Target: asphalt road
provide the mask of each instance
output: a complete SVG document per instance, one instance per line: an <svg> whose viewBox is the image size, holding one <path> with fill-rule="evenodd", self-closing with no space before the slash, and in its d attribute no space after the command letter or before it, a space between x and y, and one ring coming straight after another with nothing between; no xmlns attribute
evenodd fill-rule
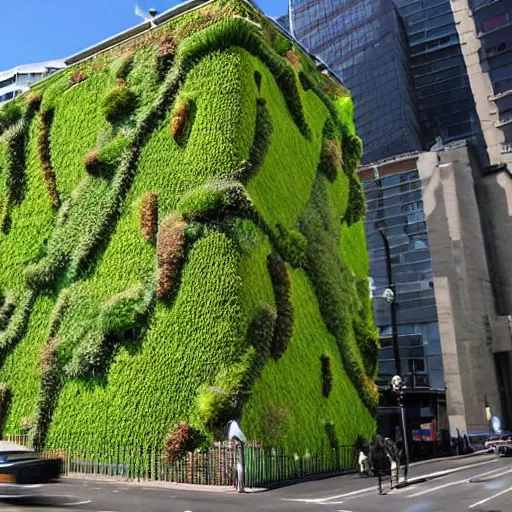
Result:
<svg viewBox="0 0 512 512"><path fill-rule="evenodd" d="M168 487L161 487L145 484L132 484L94 480L65 479L63 483L31 490L32 495L0 501L0 509L4 512L46 511L107 512L228 512L237 511L358 512L390 511L397 512L512 512L512 459L482 456L473 458L418 465L411 469L412 484L382 496L377 496L375 479L371 478L360 478L355 475L302 483L272 491L246 494L227 492L194 491ZM458 471L448 475L431 478L440 472L454 469Z"/></svg>

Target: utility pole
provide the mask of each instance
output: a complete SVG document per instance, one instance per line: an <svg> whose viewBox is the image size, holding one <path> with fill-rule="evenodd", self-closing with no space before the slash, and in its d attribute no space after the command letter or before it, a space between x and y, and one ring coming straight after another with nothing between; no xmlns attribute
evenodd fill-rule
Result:
<svg viewBox="0 0 512 512"><path fill-rule="evenodd" d="M392 332L392 341L395 364L396 374L402 376L401 363L399 350L396 310L396 293L393 281L391 261L390 246L388 239L381 228L379 232L382 238L384 244L386 256L386 263L388 287L391 291L393 295L388 301L390 302Z"/></svg>
<svg viewBox="0 0 512 512"><path fill-rule="evenodd" d="M379 232L382 238L384 244L386 257L386 264L388 287L388 301L390 304L393 350L395 362L396 373L391 382L391 390L395 393L400 411L405 457L404 478L406 485L409 465L409 448L407 432L405 408L404 409L403 396L404 380L403 380L398 338L398 333L396 313L396 293L392 271L390 245L389 240L381 228Z"/></svg>

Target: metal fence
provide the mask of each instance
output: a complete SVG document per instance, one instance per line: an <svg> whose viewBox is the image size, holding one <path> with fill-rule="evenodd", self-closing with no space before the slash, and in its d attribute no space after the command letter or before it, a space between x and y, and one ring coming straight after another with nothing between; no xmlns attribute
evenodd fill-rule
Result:
<svg viewBox="0 0 512 512"><path fill-rule="evenodd" d="M199 452L191 452L173 464L169 464L163 450L118 446L111 449L101 451L73 449L56 449L43 451L41 455L46 458L63 458L63 475L116 477L129 480L170 482L219 486L236 486L236 467L238 460L238 451L234 444L226 442L216 444L209 449ZM323 450L319 454L289 455L281 450L264 448L258 444L252 443L245 447L245 485L250 488L265 487L276 485L310 476L327 476L341 474L355 469L357 464L357 455L354 447L346 446ZM19 435L17 436L5 436L5 440L30 447L29 436Z"/></svg>
<svg viewBox="0 0 512 512"><path fill-rule="evenodd" d="M337 448L323 450L318 454L290 455L276 449L269 449L256 445L249 445L245 451L245 462L246 466L245 477L245 485L251 488L277 485L311 476L334 476L355 470L357 466L357 454L355 448L351 446L341 446Z"/></svg>

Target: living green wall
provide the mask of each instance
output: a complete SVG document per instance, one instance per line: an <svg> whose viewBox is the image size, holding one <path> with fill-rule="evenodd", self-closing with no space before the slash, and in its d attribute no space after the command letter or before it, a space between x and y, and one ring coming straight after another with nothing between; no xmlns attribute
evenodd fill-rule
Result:
<svg viewBox="0 0 512 512"><path fill-rule="evenodd" d="M53 76L9 107L15 114L0 116L0 366L0 379L8 388L0 424L4 434L26 431L39 446L101 449L119 445L161 448L175 424L186 420L196 433L196 446L224 436L228 420L238 419L249 438L295 452L317 451L372 435L375 428L377 347L367 284L368 263L363 229L364 197L355 170L362 148L353 128L351 99L346 90L320 72L258 12L243 2L222 0Z"/></svg>

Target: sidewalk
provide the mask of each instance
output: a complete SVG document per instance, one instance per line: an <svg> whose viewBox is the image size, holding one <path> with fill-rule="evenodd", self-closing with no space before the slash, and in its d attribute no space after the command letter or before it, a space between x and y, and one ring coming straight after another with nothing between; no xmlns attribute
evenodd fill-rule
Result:
<svg viewBox="0 0 512 512"><path fill-rule="evenodd" d="M481 464L480 459L474 460L467 460L486 455L486 451L482 451L467 455L434 459L412 463L409 468L408 482L411 484L445 476ZM306 487L311 484L321 485L321 481L329 481L332 487L332 480L339 480L339 487L348 493L356 494L367 491L370 485L375 487L375 479L371 477L361 477L356 471L345 475L331 476L314 475L298 480L292 480L263 488L246 488L246 493L257 493L280 489L284 487L295 486ZM183 490L200 492L223 493L236 493L235 489L229 486L201 485L159 481L131 480L121 477L111 477L104 475L85 475L78 473L71 473L62 479L69 480L92 481L96 480L106 483L131 485L136 486ZM428 465L428 469L423 466Z"/></svg>

